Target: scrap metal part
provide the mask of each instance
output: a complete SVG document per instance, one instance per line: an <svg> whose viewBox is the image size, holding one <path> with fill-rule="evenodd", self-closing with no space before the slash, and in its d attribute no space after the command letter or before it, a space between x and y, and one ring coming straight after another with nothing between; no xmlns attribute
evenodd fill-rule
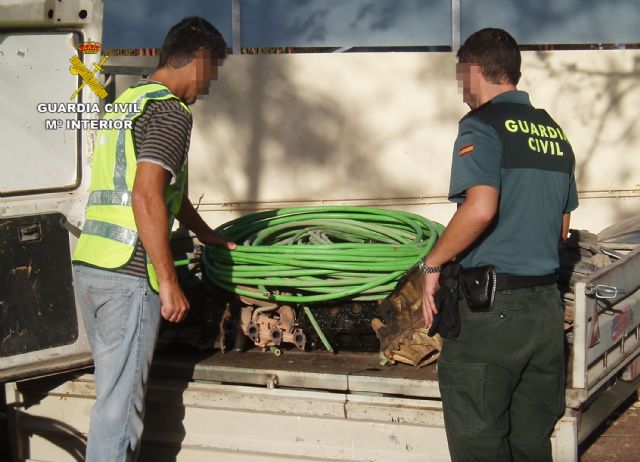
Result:
<svg viewBox="0 0 640 462"><path fill-rule="evenodd" d="M302 329L294 327L296 319L295 312L291 306L263 301L240 295L240 299L243 304L240 315L240 327L243 333L257 346L264 348L278 346L284 343L291 343L300 350L305 350L306 336Z"/></svg>

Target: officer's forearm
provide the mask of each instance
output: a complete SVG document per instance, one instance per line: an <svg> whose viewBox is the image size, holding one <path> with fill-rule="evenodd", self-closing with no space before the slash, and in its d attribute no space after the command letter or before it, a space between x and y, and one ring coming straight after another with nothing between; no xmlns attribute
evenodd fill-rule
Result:
<svg viewBox="0 0 640 462"><path fill-rule="evenodd" d="M457 210L443 233L425 259L425 265L430 266L440 266L453 259L471 245L487 228L494 218L497 211L498 197L498 190L488 186L476 186L467 191L467 197L465 201Z"/></svg>
<svg viewBox="0 0 640 462"><path fill-rule="evenodd" d="M562 223L561 240L565 241L568 237L568 235L570 224L570 213L565 213L563 214Z"/></svg>

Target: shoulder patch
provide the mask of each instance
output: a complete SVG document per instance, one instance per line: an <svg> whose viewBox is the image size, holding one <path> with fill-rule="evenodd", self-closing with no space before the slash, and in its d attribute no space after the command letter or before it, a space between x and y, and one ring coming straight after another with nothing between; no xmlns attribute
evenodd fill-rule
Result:
<svg viewBox="0 0 640 462"><path fill-rule="evenodd" d="M463 147L459 149L459 156L461 156L461 157L474 151L474 145L472 144L468 144L470 145L463 146Z"/></svg>

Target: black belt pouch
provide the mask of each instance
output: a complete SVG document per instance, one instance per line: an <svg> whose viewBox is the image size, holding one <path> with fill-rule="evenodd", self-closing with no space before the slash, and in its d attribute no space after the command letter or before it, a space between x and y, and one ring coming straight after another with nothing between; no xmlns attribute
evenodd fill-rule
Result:
<svg viewBox="0 0 640 462"><path fill-rule="evenodd" d="M454 338L459 335L461 327L458 304L459 300L459 292L461 265L453 263L447 263L442 269L439 279L439 283L440 287L435 295L435 303L438 311L428 332L428 336L434 336L437 332L444 338Z"/></svg>
<svg viewBox="0 0 640 462"><path fill-rule="evenodd" d="M463 269L461 275L461 282L462 292L469 309L473 312L483 312L491 310L495 297L497 277L495 267L492 265L483 266Z"/></svg>

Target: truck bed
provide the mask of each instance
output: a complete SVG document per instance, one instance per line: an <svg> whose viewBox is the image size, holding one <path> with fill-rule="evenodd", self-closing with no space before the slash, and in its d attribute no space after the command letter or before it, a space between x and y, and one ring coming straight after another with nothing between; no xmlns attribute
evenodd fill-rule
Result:
<svg viewBox="0 0 640 462"><path fill-rule="evenodd" d="M416 368L402 364L381 367L377 353L342 353L285 351L279 357L268 351L198 353L174 350L170 353L157 354L154 360L147 395L147 408L140 461L167 462L203 462L213 460L248 462L312 461L403 462L431 461L445 462L449 459L434 367ZM25 437L19 439L18 454L30 460L73 462L83 453L90 412L95 398L94 374L82 372L10 384L6 386L16 431Z"/></svg>
<svg viewBox="0 0 640 462"><path fill-rule="evenodd" d="M246 352L231 351L223 354L219 351L194 354L188 354L177 352L156 354L151 373L154 377L248 385L259 385L271 387L322 389L343 392L361 392L409 396L423 398L439 398L436 370L436 365L417 368L403 364L382 366L377 353L351 352L330 353L325 351L302 352L297 350L285 351L279 357L270 352L254 349Z"/></svg>

